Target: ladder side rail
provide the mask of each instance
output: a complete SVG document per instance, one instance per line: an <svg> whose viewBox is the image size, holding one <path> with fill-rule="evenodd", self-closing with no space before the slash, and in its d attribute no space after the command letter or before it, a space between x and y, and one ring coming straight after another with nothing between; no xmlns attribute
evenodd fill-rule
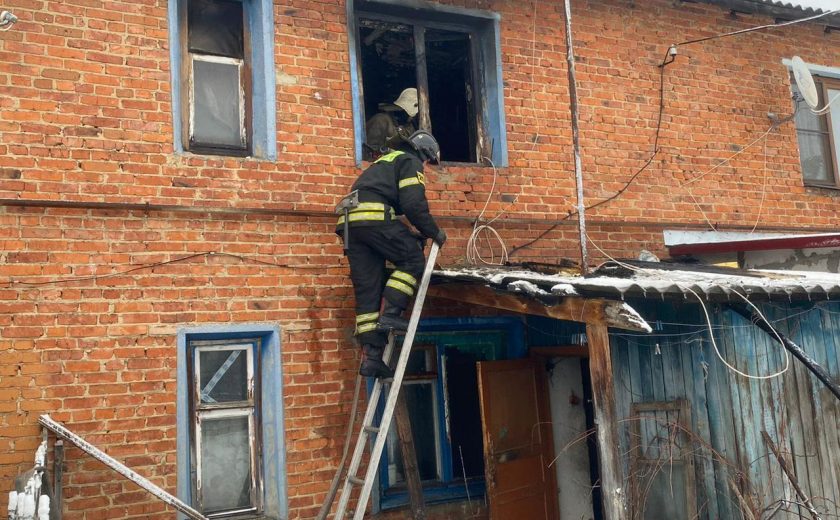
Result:
<svg viewBox="0 0 840 520"><path fill-rule="evenodd" d="M439 245L433 241L420 286L417 293L397 366L380 424L380 431L376 437L368 465L364 482L355 511L354 520L363 520L383 449L387 440L387 432L392 420L403 378L418 325L429 283L439 249Z"/></svg>
<svg viewBox="0 0 840 520"><path fill-rule="evenodd" d="M368 399L368 404L364 415L345 479L334 518L339 519L343 518L349 504L354 486L349 477L356 477L370 435L364 428L372 425L375 417L383 386L381 379L375 379L374 384ZM390 332L388 341L383 356L383 360L388 363L392 354L395 342L394 334Z"/></svg>
<svg viewBox="0 0 840 520"><path fill-rule="evenodd" d="M349 466L347 471L336 511L334 518L338 520L343 518L351 497L353 485L349 478L355 477L360 466L368 436L365 427L372 424L381 393L382 389L382 383L377 379L368 398L368 404L359 432Z"/></svg>

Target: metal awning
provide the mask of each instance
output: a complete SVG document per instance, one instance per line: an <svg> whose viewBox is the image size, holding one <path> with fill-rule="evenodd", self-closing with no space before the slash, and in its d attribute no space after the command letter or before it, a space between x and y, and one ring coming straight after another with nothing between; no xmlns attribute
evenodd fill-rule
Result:
<svg viewBox="0 0 840 520"><path fill-rule="evenodd" d="M740 299L735 292L754 300L773 300L796 301L840 299L840 275L816 272L745 270L692 264L629 261L605 263L587 277L560 272L553 274L506 267L452 268L434 271L433 283L465 282L484 285L502 291L526 294L547 304L558 301L565 297L598 298L616 300L632 298L666 299L670 298L695 299L695 293L707 301L720 302Z"/></svg>

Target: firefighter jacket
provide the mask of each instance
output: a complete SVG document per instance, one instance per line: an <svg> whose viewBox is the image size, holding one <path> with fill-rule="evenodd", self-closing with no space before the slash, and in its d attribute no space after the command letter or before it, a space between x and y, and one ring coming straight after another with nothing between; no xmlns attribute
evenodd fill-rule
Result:
<svg viewBox="0 0 840 520"><path fill-rule="evenodd" d="M434 239L440 230L430 213L425 193L425 178L423 172L423 163L412 153L397 150L382 156L364 171L352 186L352 190L359 190L359 206L349 211L350 227L363 226L382 225L391 221L397 222L396 216L403 215L426 237ZM344 216L339 218L337 231L340 232L344 221Z"/></svg>

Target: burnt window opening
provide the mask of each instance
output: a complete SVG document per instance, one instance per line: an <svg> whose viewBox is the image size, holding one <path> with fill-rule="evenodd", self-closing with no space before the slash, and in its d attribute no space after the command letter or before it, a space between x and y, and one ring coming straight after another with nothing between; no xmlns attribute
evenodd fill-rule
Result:
<svg viewBox="0 0 840 520"><path fill-rule="evenodd" d="M182 137L184 149L197 153L242 156L250 152L250 119L251 105L249 49L250 43L247 28L245 7L240 0L186 0L181 10L186 10L186 29L183 33L182 49L185 58L182 62L182 74L186 88L181 94L186 98L182 104L185 112L182 116L184 133Z"/></svg>
<svg viewBox="0 0 840 520"><path fill-rule="evenodd" d="M382 118L381 113L388 113L394 125L405 127L409 132L419 128L430 131L437 139L441 148L441 160L449 162L476 163L490 154L484 134L484 123L477 107L478 82L476 36L470 28L442 28L413 21L405 22L366 16L358 17L358 41L364 112L367 129L364 145L364 157L369 159L380 150L382 127L371 126L372 117ZM417 115L411 117L393 104L405 88L417 88L419 102Z"/></svg>

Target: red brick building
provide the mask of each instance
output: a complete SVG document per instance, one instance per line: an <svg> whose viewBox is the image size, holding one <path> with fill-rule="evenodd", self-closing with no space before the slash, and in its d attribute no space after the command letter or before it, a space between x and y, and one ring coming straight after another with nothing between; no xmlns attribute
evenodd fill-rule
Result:
<svg viewBox="0 0 840 520"><path fill-rule="evenodd" d="M442 267L464 265L474 220L494 220L512 262L556 263L579 257L575 186L563 6L556 0L375 1L289 0L92 1L7 0L1 6L20 18L0 40L0 483L29 468L39 439L38 415L47 413L172 493L219 511L254 508L273 518L315 518L340 455L359 353L352 343L353 302L346 261L334 231L333 208L364 165L363 120L406 86L419 85L426 98L420 121L442 139L444 164L427 173L431 207L450 238L442 252ZM840 88L840 54L835 18L679 46L674 62L660 68L672 44L814 14L809 10L748 1L699 2L596 0L572 2L585 205L606 201L586 212L592 266L610 256L635 258L642 249L664 255L663 229L714 229L735 231L826 232L837 228L839 108L820 118L801 108L794 121L773 124L793 112L789 58L800 54L816 74L823 104ZM74 448L67 451L63 489L65 518L171 518L173 511ZM248 468L217 467L211 478L230 471L256 487L246 493L215 498L197 488L193 479L203 440L212 448L250 438L260 438L259 446L241 444ZM262 403L246 398L238 408L200 407L211 402L190 390L212 375L199 367L239 351L240 385L260 379ZM476 308L451 306L434 299L427 305L429 317L487 315ZM462 471L443 455L433 473L454 487ZM196 424L191 409L208 424L228 422L226 430ZM500 247L492 243L480 251L487 258Z"/></svg>

